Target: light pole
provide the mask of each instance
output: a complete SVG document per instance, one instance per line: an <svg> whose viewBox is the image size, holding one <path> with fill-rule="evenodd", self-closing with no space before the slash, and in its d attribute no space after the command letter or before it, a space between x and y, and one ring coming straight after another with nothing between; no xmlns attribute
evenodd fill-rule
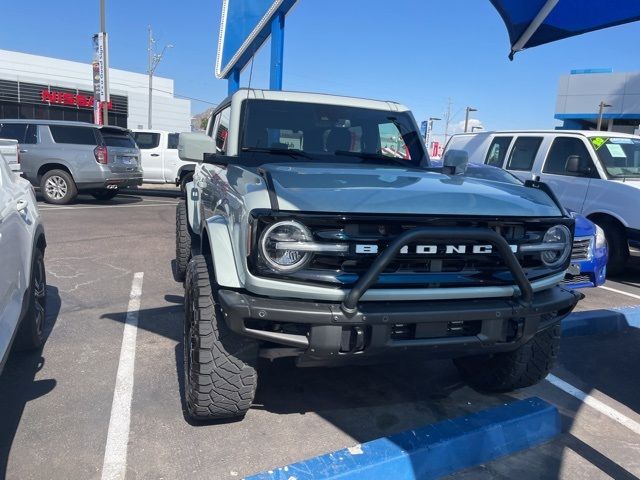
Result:
<svg viewBox="0 0 640 480"><path fill-rule="evenodd" d="M425 144L428 150L429 147L431 134L433 130L433 122L436 121L440 121L441 119L442 118L433 117L429 117L428 120L427 128L425 134Z"/></svg>
<svg viewBox="0 0 640 480"><path fill-rule="evenodd" d="M108 65L108 42L106 34L105 0L100 0L100 30L104 37L104 50L103 54L104 76L104 85L105 101L101 103L102 113L102 125L109 125L108 113L109 93L109 87L108 80L109 76Z"/></svg>
<svg viewBox="0 0 640 480"><path fill-rule="evenodd" d="M597 125L597 131L601 131L603 116L604 109L607 108L611 107L613 105L608 104L603 101L602 100L599 104L599 111Z"/></svg>
<svg viewBox="0 0 640 480"><path fill-rule="evenodd" d="M478 110L472 107L467 106L466 109L465 119L464 132L466 133L468 130L469 113L472 112L477 112Z"/></svg>
<svg viewBox="0 0 640 480"><path fill-rule="evenodd" d="M173 48L172 44L165 45L159 55L155 51L155 40L153 37L151 26L149 24L148 29L148 85L148 128L152 129L152 101L153 81L153 77L155 70L162 59L165 53L168 48Z"/></svg>
<svg viewBox="0 0 640 480"><path fill-rule="evenodd" d="M481 130L484 128L481 126L472 126L471 129L472 134L477 128L477 130Z"/></svg>

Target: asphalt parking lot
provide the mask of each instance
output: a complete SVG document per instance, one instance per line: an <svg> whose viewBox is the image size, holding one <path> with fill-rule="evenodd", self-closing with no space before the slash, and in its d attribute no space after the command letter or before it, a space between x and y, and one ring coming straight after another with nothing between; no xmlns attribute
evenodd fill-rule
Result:
<svg viewBox="0 0 640 480"><path fill-rule="evenodd" d="M372 439L534 395L557 405L563 418L563 434L550 443L458 474L453 478L581 478L640 478L640 383L638 377L640 331L632 328L616 334L564 339L554 377L537 386L508 395L482 395L465 386L449 361L328 369L297 369L286 360L261 365L260 382L255 404L244 420L196 426L185 419L182 386L182 285L174 281L171 264L174 254L174 222L176 194L145 192L119 196L105 205L81 196L77 204L63 207L40 204L48 239L46 262L48 278L48 339L41 352L12 354L0 379L0 479L102 478L104 462L125 462L127 479L237 478ZM606 283L607 287L585 291L587 298L578 307L583 311L640 304L640 256L624 277ZM562 381L591 396L601 408L594 408L557 387ZM130 402L115 408L114 397L127 400L127 388L131 393ZM125 333L125 323L131 324L132 314L138 325Z"/></svg>

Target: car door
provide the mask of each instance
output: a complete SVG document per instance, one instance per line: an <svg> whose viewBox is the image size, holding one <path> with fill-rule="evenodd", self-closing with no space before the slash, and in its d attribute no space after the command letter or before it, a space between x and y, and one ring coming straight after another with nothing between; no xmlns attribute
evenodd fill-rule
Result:
<svg viewBox="0 0 640 480"><path fill-rule="evenodd" d="M543 141L543 137L539 136L525 135L521 135L516 138L510 151L509 152L506 164L504 168L511 173L523 181L532 179L532 169L540 147Z"/></svg>
<svg viewBox="0 0 640 480"><path fill-rule="evenodd" d="M165 135L164 143L164 180L166 183L170 183L174 182L176 178L179 160L178 149L179 133L169 133Z"/></svg>
<svg viewBox="0 0 640 480"><path fill-rule="evenodd" d="M563 206L576 212L582 213L584 203L589 187L592 178L600 178L584 139L577 136L557 136L553 141L547 155L541 173L541 180L550 186ZM589 172L584 174L572 173L567 171L567 161L570 156L579 156L590 165Z"/></svg>
<svg viewBox="0 0 640 480"><path fill-rule="evenodd" d="M162 135L160 132L144 131L132 132L136 142L140 150L142 165L144 182L159 183L164 183L163 147L161 140Z"/></svg>
<svg viewBox="0 0 640 480"><path fill-rule="evenodd" d="M31 259L30 250L32 241L28 227L28 220L21 209L26 205L23 190L16 185L4 159L0 157L0 305L0 362L4 358L18 324L22 307L22 301L29 284L28 276Z"/></svg>

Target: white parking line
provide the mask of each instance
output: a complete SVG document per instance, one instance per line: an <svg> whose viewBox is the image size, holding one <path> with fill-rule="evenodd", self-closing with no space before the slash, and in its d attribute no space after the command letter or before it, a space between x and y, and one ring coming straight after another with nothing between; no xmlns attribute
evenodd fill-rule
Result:
<svg viewBox="0 0 640 480"><path fill-rule="evenodd" d="M124 330L113 400L102 471L102 480L124 480L126 472L128 439L130 426L131 403L134 379L134 372L138 318L141 300L143 277L143 272L134 273Z"/></svg>
<svg viewBox="0 0 640 480"><path fill-rule="evenodd" d="M599 288L616 293L623 295L640 300L640 295L633 294L628 292L604 286L601 286L597 288Z"/></svg>
<svg viewBox="0 0 640 480"><path fill-rule="evenodd" d="M552 374L549 374L546 379L555 386L567 393L580 400L587 405L626 427L640 436L640 424L588 394L559 378Z"/></svg>
<svg viewBox="0 0 640 480"><path fill-rule="evenodd" d="M167 202L165 203L147 203L139 205L114 205L106 206L108 205L100 206L64 206L56 207L58 206L46 207L40 206L38 207L40 211L74 210L75 209L79 210L88 209L102 209L125 208L138 208L149 207L170 206L175 205L179 202Z"/></svg>

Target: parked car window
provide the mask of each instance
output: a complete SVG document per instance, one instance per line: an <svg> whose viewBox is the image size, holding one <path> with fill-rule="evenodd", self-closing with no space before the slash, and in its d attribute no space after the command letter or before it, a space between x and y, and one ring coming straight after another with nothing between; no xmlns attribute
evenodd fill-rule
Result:
<svg viewBox="0 0 640 480"><path fill-rule="evenodd" d="M492 142L490 146L485 160L485 164L501 168L503 164L508 149L513 137L495 137Z"/></svg>
<svg viewBox="0 0 640 480"><path fill-rule="evenodd" d="M616 178L640 178L640 139L634 138L612 137L595 137L590 139L602 164L605 168L610 176Z"/></svg>
<svg viewBox="0 0 640 480"><path fill-rule="evenodd" d="M160 133L144 132L134 132L133 135L136 143L141 150L153 149L159 146L160 137Z"/></svg>
<svg viewBox="0 0 640 480"><path fill-rule="evenodd" d="M597 172L590 156L589 152L581 139L572 137L559 137L554 140L543 168L543 173L572 176L582 176L582 175L571 173L566 170L568 158L571 156L577 155L588 162L591 168L592 176L597 177Z"/></svg>
<svg viewBox="0 0 640 480"><path fill-rule="evenodd" d="M81 127L61 125L50 125L49 128L55 143L86 145L96 145L95 129L86 127Z"/></svg>
<svg viewBox="0 0 640 480"><path fill-rule="evenodd" d="M37 143L36 125L26 124L0 123L0 138L17 140L19 144L33 144Z"/></svg>
<svg viewBox="0 0 640 480"><path fill-rule="evenodd" d="M378 125L378 130L382 155L398 158L411 159L410 153L405 143L402 135L395 123L384 123ZM351 146L348 150L350 151L357 152L361 151L360 145L355 142L354 136L352 133Z"/></svg>
<svg viewBox="0 0 640 480"><path fill-rule="evenodd" d="M106 128L102 128L100 131L104 143L107 147L111 147L136 148L136 143L133 138L128 131L116 129Z"/></svg>
<svg viewBox="0 0 640 480"><path fill-rule="evenodd" d="M171 133L169 134L168 135L168 143L167 148L170 149L176 149L178 148L179 140L179 133Z"/></svg>
<svg viewBox="0 0 640 480"><path fill-rule="evenodd" d="M515 142L510 154L507 166L507 170L531 171L537 154L542 141L542 137L518 137Z"/></svg>
<svg viewBox="0 0 640 480"><path fill-rule="evenodd" d="M229 128L231 107L227 107L219 114L220 118L216 131L215 136L216 148L218 152L223 155L226 154L227 148L227 141Z"/></svg>

